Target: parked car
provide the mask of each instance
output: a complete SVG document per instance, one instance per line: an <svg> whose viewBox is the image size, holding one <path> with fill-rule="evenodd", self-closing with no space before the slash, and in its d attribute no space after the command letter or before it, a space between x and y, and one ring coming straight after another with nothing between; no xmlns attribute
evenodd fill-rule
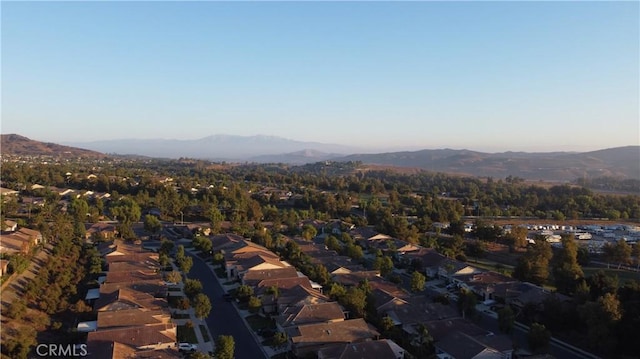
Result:
<svg viewBox="0 0 640 359"><path fill-rule="evenodd" d="M197 344L195 344L183 342L178 344L178 349L181 351L193 351L197 350Z"/></svg>
<svg viewBox="0 0 640 359"><path fill-rule="evenodd" d="M223 294L223 299L228 302L231 302L233 300L233 296L227 293Z"/></svg>

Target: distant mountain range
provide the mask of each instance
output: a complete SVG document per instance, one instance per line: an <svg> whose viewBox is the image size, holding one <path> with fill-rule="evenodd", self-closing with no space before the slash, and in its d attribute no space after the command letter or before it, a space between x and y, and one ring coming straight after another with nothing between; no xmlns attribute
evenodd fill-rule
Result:
<svg viewBox="0 0 640 359"><path fill-rule="evenodd" d="M338 153L342 155L361 152L355 147L313 142L304 142L273 136L265 136L261 135L253 136L214 135L199 139L191 140L159 139L134 139L65 143L67 145L87 148L104 153L119 154L131 154L162 158L177 158L184 157L214 160L237 161L249 161L253 158L257 158L274 155L310 150L320 153Z"/></svg>
<svg viewBox="0 0 640 359"><path fill-rule="evenodd" d="M73 147L35 141L18 135L2 135L0 145L3 154L33 155L49 155L93 157L100 156L104 153L123 155L137 155L164 158L188 157L218 161L302 164L328 160L337 161L360 161L365 164L400 167L408 167L437 172L454 173L485 177L504 178L510 175L532 180L570 181L582 177L591 178L609 176L626 179L640 179L640 146L627 146L588 152L553 152L539 153L517 152L487 153L468 150L443 149L363 154L349 154L363 151L354 147L292 140L271 136L239 136L217 135L195 140L118 140L75 143Z"/></svg>

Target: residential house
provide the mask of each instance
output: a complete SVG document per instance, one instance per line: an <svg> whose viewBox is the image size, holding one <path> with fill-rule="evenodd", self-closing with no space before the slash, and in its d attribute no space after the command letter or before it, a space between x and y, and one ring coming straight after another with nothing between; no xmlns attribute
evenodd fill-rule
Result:
<svg viewBox="0 0 640 359"><path fill-rule="evenodd" d="M175 348L177 338L176 333L176 326L171 322L166 324L156 324L144 326L119 327L92 332L88 333L87 342L89 347L101 342L117 342L136 349L137 350L155 350Z"/></svg>
<svg viewBox="0 0 640 359"><path fill-rule="evenodd" d="M501 303L504 303L511 306L517 310L521 310L526 306L533 306L539 311L544 311L544 301L551 299L555 299L562 303L570 302L572 298L558 293L554 293L534 284L526 282L513 282L511 283L502 283L495 286L493 294L495 299Z"/></svg>
<svg viewBox="0 0 640 359"><path fill-rule="evenodd" d="M316 352L325 347L338 344L349 344L378 339L380 334L376 331L374 327L366 323L363 318L334 322L310 324L303 325L287 328L285 331L290 339L292 351L296 356L301 357L311 352Z"/></svg>
<svg viewBox="0 0 640 359"><path fill-rule="evenodd" d="M160 296L162 292L153 292L153 286L149 283L144 284L134 283L127 285L123 284L117 285L104 284L100 289L100 297L94 301L94 309L96 312L143 308L150 310L168 308L168 304L165 298Z"/></svg>
<svg viewBox="0 0 640 359"><path fill-rule="evenodd" d="M330 298L318 291L313 289L310 284L306 285L298 284L288 287L283 288L280 282L277 287L278 294L265 294L262 296L263 312L271 314L276 314L283 313L287 307L295 307L307 304L314 304L328 302ZM265 286L264 289L269 288ZM290 279L286 281L291 281Z"/></svg>
<svg viewBox="0 0 640 359"><path fill-rule="evenodd" d="M257 286L261 282L267 280L275 280L292 278L296 278L300 277L295 267L289 266L290 267L278 268L273 268L258 270L251 270L245 273L245 274L242 278L242 284L247 285L253 287Z"/></svg>
<svg viewBox="0 0 640 359"><path fill-rule="evenodd" d="M18 227L17 222L9 220L5 220L3 224L2 231L3 232L14 232L16 231Z"/></svg>
<svg viewBox="0 0 640 359"><path fill-rule="evenodd" d="M457 277L472 274L477 274L483 272L483 271L475 267L471 266L464 262L459 261L447 258L441 262L439 267L438 274L440 277L459 285L462 283Z"/></svg>
<svg viewBox="0 0 640 359"><path fill-rule="evenodd" d="M86 230L85 235L85 239L92 239L109 240L117 238L118 232L115 223L111 222L99 222L97 223L89 224Z"/></svg>
<svg viewBox="0 0 640 359"><path fill-rule="evenodd" d="M277 327L282 331L286 328L299 325L318 323L327 323L341 321L345 321L345 315L341 306L336 302L324 302L326 303L305 304L293 307L288 307L277 317L276 322Z"/></svg>
<svg viewBox="0 0 640 359"><path fill-rule="evenodd" d="M10 255L19 253L28 254L33 247L43 242L42 234L38 231L25 228L20 228L18 230L5 235L0 235L0 253L5 253Z"/></svg>
<svg viewBox="0 0 640 359"><path fill-rule="evenodd" d="M491 335L487 336L474 337L460 332L456 332L434 343L436 350L436 354L439 359L512 359L513 347L511 341L505 336L500 336L496 341Z"/></svg>
<svg viewBox="0 0 640 359"><path fill-rule="evenodd" d="M438 303L431 302L423 296L417 296L408 298L395 298L379 305L377 309L379 314L390 317L393 321L395 325L400 327L407 335L412 336L416 334L419 325L432 321L458 317L458 312L449 306Z"/></svg>
<svg viewBox="0 0 640 359"><path fill-rule="evenodd" d="M436 278L438 275L441 263L448 258L439 253L435 249L429 248L420 248L419 250L410 252L403 256L403 260L407 265L412 264L417 271L425 273L430 278Z"/></svg>
<svg viewBox="0 0 640 359"><path fill-rule="evenodd" d="M323 348L317 352L318 359L368 359L372 358L379 359L404 359L405 350L390 339L381 339L347 344L340 344Z"/></svg>
<svg viewBox="0 0 640 359"><path fill-rule="evenodd" d="M113 329L114 328L138 326L146 326L160 324L167 324L171 323L171 315L169 311L165 309L150 310L146 308L134 308L132 309L125 309L117 311L104 311L98 312L97 319L97 330Z"/></svg>
<svg viewBox="0 0 640 359"><path fill-rule="evenodd" d="M472 274L461 275L456 277L456 281L459 283L460 287L470 290L477 295L484 301L494 299L495 286L499 284L516 282L513 278L494 272L484 272Z"/></svg>

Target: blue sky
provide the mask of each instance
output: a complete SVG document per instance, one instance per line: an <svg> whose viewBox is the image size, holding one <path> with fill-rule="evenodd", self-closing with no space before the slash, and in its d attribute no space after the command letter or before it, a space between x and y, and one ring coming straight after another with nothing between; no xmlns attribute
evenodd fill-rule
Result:
<svg viewBox="0 0 640 359"><path fill-rule="evenodd" d="M465 148L484 151L523 150L527 151L586 150L640 144L639 105L640 30L638 2L156 2L2 2L2 133L17 133L40 141L67 142L130 138L195 139L215 134L272 135L298 140L355 145L370 148Z"/></svg>

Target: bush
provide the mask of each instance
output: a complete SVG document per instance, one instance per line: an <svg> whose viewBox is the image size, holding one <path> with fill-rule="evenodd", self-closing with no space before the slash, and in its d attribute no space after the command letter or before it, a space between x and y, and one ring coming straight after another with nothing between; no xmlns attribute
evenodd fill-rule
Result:
<svg viewBox="0 0 640 359"><path fill-rule="evenodd" d="M260 299L254 296L251 296L248 302L248 306L250 311L253 313L255 313L259 311L262 306L262 303Z"/></svg>

